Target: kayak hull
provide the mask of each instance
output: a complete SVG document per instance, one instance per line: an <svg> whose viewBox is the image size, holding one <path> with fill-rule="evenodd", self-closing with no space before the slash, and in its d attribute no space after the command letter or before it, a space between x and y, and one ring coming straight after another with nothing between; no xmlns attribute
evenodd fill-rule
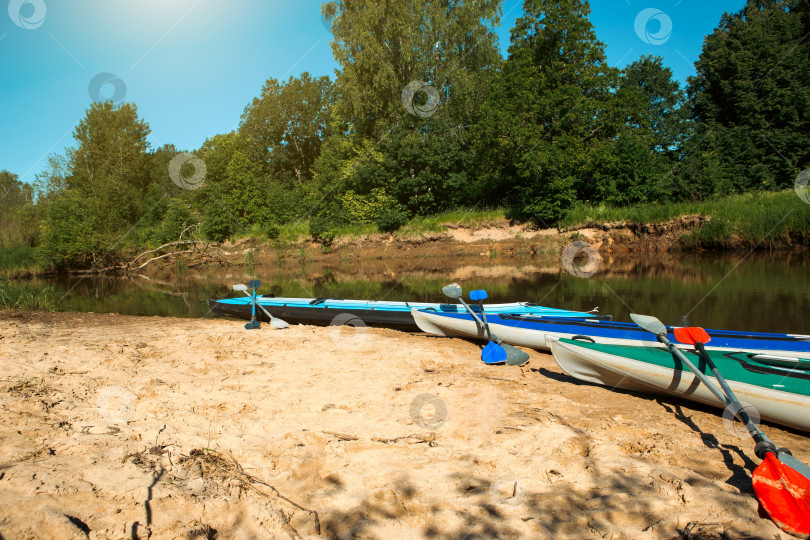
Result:
<svg viewBox="0 0 810 540"><path fill-rule="evenodd" d="M272 316L293 324L322 325L342 325L351 320L353 325L358 325L357 321L367 326L383 327L406 331L420 331L411 314L412 309L429 309L439 313L459 313L465 309L459 304L449 304L417 302L397 302L300 298L280 298L259 296L258 301ZM501 313L532 314L538 316L569 317L595 317L610 318L587 313L546 307L524 302L485 305L486 312ZM250 297L209 300L209 308L216 315L247 319L251 317L252 307ZM268 321L267 316L260 310L256 310L257 320Z"/></svg>
<svg viewBox="0 0 810 540"><path fill-rule="evenodd" d="M594 345L566 339L552 339L549 344L555 360L562 370L577 379L610 387L655 394L674 396L725 409L725 405L665 348ZM787 370L757 365L742 353L710 353L713 360L740 401L755 408L761 419L810 432L810 374L805 370ZM696 353L686 352L694 364L702 367L709 380L719 386L708 367L703 366ZM730 412L723 415L731 419Z"/></svg>
<svg viewBox="0 0 810 540"><path fill-rule="evenodd" d="M520 316L509 314L488 314L488 322L493 333L504 342L512 345L544 350L549 350L549 340L588 336L601 344L658 346L656 337L634 324L600 320L592 318L568 318ZM724 351L728 350L774 354L784 356L801 356L810 357L810 343L807 336L780 334L752 333L718 330L707 330L712 339L706 350ZM432 334L486 340L485 330L468 314L450 314L419 311L413 314L414 320L421 330ZM689 349L689 345L677 343L670 330L669 339L680 348Z"/></svg>

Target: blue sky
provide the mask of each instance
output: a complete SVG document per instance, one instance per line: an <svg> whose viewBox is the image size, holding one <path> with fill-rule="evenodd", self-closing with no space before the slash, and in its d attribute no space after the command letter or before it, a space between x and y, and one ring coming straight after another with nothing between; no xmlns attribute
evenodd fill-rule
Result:
<svg viewBox="0 0 810 540"><path fill-rule="evenodd" d="M319 0L70 0L3 0L9 7L0 11L0 170L7 169L29 182L46 167L48 153L60 153L73 143L71 132L92 102L90 87L95 78L102 98L112 98L117 92L138 105L140 116L151 125L150 142L154 148L171 142L183 150L196 150L209 136L234 130L246 105L259 93L265 80L271 77L284 80L305 71L317 76L334 74L335 65L329 44L331 36L321 20ZM700 54L704 37L716 27L724 11L736 12L745 4L745 0L593 0L591 18L611 65L621 67L645 54L661 55L681 83L694 73L693 64ZM505 0L499 35L504 56L509 43L509 30L522 11L522 0Z"/></svg>

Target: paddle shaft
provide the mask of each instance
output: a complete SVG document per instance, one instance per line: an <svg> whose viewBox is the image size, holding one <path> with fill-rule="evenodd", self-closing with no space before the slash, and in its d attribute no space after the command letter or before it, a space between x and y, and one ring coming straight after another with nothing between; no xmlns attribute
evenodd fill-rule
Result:
<svg viewBox="0 0 810 540"><path fill-rule="evenodd" d="M720 372L707 352L703 343L699 342L694 342L695 348L699 355L708 365L725 394L731 401L730 405L734 406L737 410L737 414L756 443L771 442L753 423L727 382Z"/></svg>
<svg viewBox="0 0 810 540"><path fill-rule="evenodd" d="M255 317L255 307L258 306L268 317L270 322L272 323L274 318L256 299L254 295L249 294L245 291L242 291L253 301L253 312Z"/></svg>
<svg viewBox="0 0 810 540"><path fill-rule="evenodd" d="M486 326L470 307L464 300L463 298L459 297L458 299L459 301L466 309L471 315L476 322L483 327L486 328Z"/></svg>
<svg viewBox="0 0 810 540"><path fill-rule="evenodd" d="M485 311L483 306L483 302L484 301L480 300L478 301L481 311L481 316L483 320L484 326L490 341L493 341L493 337L486 318Z"/></svg>
<svg viewBox="0 0 810 540"><path fill-rule="evenodd" d="M746 427L759 448L766 453L771 452L776 453L776 448L774 444L758 430L744 411L723 377L719 373L716 367L706 353L704 347L702 355L713 372L718 381L729 393L729 396L723 393L699 370L694 365L677 347L668 340L665 334L657 334L657 339L667 346L671 352L685 364L711 392L727 406L736 404L741 418L746 423Z"/></svg>
<svg viewBox="0 0 810 540"><path fill-rule="evenodd" d="M657 339L662 343L667 346L670 351L685 365L689 368L697 378L706 385L706 386L723 404L728 405L731 403L730 399L713 384L674 344L670 342L665 334L657 334Z"/></svg>
<svg viewBox="0 0 810 540"><path fill-rule="evenodd" d="M483 322L463 299L462 297L453 295L453 297L458 299L459 301L471 315L478 325L483 326L487 332L490 338L490 344L486 347L495 346L506 352L507 357L506 362L510 365L523 365L530 359L528 354L510 345L502 344L501 340L489 331L488 325ZM483 310L482 305L482 314L485 317ZM491 343L494 339L495 343Z"/></svg>

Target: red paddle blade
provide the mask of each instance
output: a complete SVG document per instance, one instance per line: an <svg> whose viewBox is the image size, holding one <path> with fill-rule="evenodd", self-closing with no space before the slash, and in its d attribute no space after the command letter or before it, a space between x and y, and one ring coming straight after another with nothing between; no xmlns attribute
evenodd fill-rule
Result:
<svg viewBox="0 0 810 540"><path fill-rule="evenodd" d="M698 342L702 343L706 343L710 342L711 338L703 328L697 327L684 327L682 328L676 328L673 333L677 341L687 344L693 345Z"/></svg>
<svg viewBox="0 0 810 540"><path fill-rule="evenodd" d="M810 536L810 480L778 460L774 454L768 453L762 463L755 469L752 479L754 489L760 502L775 523L783 530L791 534L805 537Z"/></svg>

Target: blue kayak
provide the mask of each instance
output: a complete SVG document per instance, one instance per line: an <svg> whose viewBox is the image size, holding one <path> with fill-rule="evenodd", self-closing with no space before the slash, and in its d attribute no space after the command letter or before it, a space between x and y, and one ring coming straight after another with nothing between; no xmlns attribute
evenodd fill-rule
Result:
<svg viewBox="0 0 810 540"><path fill-rule="evenodd" d="M600 344L649 346L659 344L654 335L634 324L588 318L581 319L545 317L540 318L529 315L507 314L492 314L488 319L492 332L505 343L539 349L549 349L551 340L563 338L571 339L583 337L589 338ZM706 329L712 340L706 346L707 350L737 351L806 357L810 356L810 335L767 333ZM414 313L414 319L422 331L439 335L486 339L486 333L468 313L444 313L428 310L419 310ZM670 341L677 344L672 332L675 327L667 327ZM686 344L682 348L692 348Z"/></svg>
<svg viewBox="0 0 810 540"><path fill-rule="evenodd" d="M428 309L438 313L458 314L466 312L461 304L443 303L349 300L329 298L287 298L265 295L257 297L257 302L273 316L291 323L319 325L342 324L390 327L398 330L419 331L412 314L412 309L421 310ZM504 313L530 315L537 318L549 317L562 318L588 318L609 319L607 315L600 315L594 310L589 312L568 310L546 307L527 302L515 302L500 304L485 304L484 308L487 314ZM248 296L209 301L209 306L213 314L249 319L251 315L251 300ZM268 320L261 310L257 310L255 315L262 320ZM472 305L473 311L480 311L479 305ZM337 317L341 317L339 322L335 322Z"/></svg>

